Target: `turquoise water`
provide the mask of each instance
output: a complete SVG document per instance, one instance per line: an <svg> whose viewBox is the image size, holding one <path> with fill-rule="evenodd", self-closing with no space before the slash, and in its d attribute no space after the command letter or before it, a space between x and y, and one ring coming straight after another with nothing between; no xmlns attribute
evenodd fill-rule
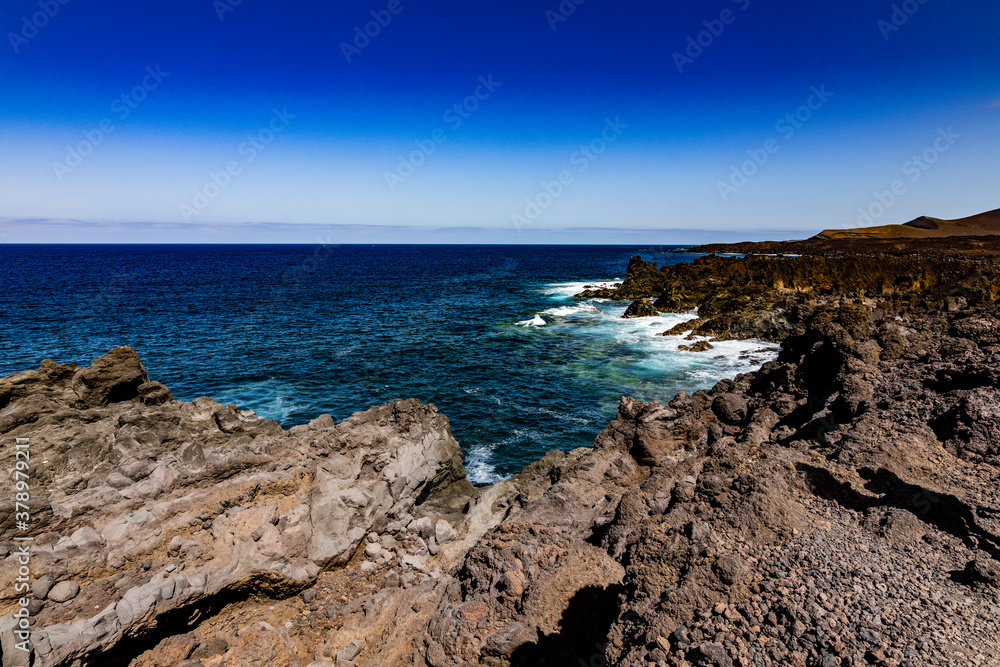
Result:
<svg viewBox="0 0 1000 667"><path fill-rule="evenodd" d="M626 303L572 298L585 285L621 279L631 254L664 264L691 260L669 247L375 246L0 246L3 274L0 278L0 374L36 367L41 358L87 363L115 345L130 345L139 352L151 377L166 383L181 401L205 395L246 408L291 426L328 412L338 419L386 400L412 397L435 404L450 420L474 481L487 482L516 472L548 450L588 446L615 413L621 395L668 401L677 391L711 387L717 380L751 370L775 355L776 346L758 342L726 342L703 354L677 351L681 338L656 336L689 315L622 320Z"/></svg>

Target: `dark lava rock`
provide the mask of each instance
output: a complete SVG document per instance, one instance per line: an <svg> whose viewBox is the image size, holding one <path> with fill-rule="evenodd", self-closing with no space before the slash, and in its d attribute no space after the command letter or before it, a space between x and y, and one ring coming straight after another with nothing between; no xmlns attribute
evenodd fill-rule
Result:
<svg viewBox="0 0 1000 667"><path fill-rule="evenodd" d="M160 405L174 399L168 387L159 382L152 381L141 384L138 388L138 394L143 404L152 406L155 405Z"/></svg>
<svg viewBox="0 0 1000 667"><path fill-rule="evenodd" d="M651 302L643 298L635 301L628 307L622 317L627 318L656 317L660 315Z"/></svg>
<svg viewBox="0 0 1000 667"><path fill-rule="evenodd" d="M748 408L747 401L742 397L736 394L729 393L716 397L712 405L713 410L718 417L724 422L731 425L740 425L745 422L748 412Z"/></svg>
<svg viewBox="0 0 1000 667"><path fill-rule="evenodd" d="M684 344L679 345L678 349L682 351L701 352L710 350L715 348L707 341L698 341L690 345Z"/></svg>
<svg viewBox="0 0 1000 667"><path fill-rule="evenodd" d="M985 584L996 587L1000 586L1000 562L992 559L984 555L980 555L977 559L968 562L965 569L965 574L969 580L975 583Z"/></svg>
<svg viewBox="0 0 1000 667"><path fill-rule="evenodd" d="M688 653L688 660L692 662L696 667L733 667L733 662L727 652L721 644L713 643L706 643L700 645Z"/></svg>

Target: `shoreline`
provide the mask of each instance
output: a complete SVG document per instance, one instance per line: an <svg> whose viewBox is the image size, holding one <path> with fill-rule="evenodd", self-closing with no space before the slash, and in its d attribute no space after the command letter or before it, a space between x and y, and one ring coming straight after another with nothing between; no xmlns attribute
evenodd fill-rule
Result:
<svg viewBox="0 0 1000 667"><path fill-rule="evenodd" d="M698 312L685 331L725 340L759 334L781 341L779 357L754 371L663 403L621 399L617 415L586 449L549 453L512 477L482 488L470 485L446 417L416 401L393 401L335 423L326 415L290 429L205 398L182 404L147 374L134 351L118 347L85 369L54 364L0 379L0 438L29 438L35 455L57 463L36 469L34 574L78 586L66 601L38 595L33 646L43 665L112 664L157 667L175 653L204 667L237 666L268 645L273 664L306 666L321 660L356 665L523 665L598 656L608 664L701 665L905 665L1000 661L996 609L1000 607L1000 374L1000 281L992 261L890 256L876 260L848 257L710 258L660 268L634 257L621 287L601 293L620 301L646 300L662 312ZM0 615L13 613L14 598L2 597ZM4 544L16 532L5 523Z"/></svg>

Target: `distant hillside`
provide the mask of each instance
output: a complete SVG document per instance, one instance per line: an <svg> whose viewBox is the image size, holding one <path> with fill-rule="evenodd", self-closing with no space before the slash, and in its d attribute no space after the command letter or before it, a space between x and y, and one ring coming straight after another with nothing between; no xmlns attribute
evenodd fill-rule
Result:
<svg viewBox="0 0 1000 667"><path fill-rule="evenodd" d="M977 236L1000 235L1000 209L956 220L945 220L923 216L905 224L834 230L825 230L812 238L818 240L849 239L929 238L959 236Z"/></svg>

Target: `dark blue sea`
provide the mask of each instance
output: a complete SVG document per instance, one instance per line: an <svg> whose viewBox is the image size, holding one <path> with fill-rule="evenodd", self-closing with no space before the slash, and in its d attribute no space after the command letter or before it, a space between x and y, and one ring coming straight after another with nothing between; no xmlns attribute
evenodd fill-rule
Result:
<svg viewBox="0 0 1000 667"><path fill-rule="evenodd" d="M621 280L630 256L638 254L660 264L692 260L671 247L525 246L179 246L4 246L0 246L0 376L36 367L43 358L84 365L116 345L129 345L138 351L151 377L167 384L180 401L207 395L275 419L288 428L327 412L339 420L377 403L410 396L436 405L463 446L471 479L482 483L515 473L548 450L587 446L614 415L621 395L667 401L681 390L691 391L752 369L774 356L774 345L754 342L726 342L703 354L677 351L680 338L656 336L688 315L622 320L625 304L572 298L585 285Z"/></svg>

